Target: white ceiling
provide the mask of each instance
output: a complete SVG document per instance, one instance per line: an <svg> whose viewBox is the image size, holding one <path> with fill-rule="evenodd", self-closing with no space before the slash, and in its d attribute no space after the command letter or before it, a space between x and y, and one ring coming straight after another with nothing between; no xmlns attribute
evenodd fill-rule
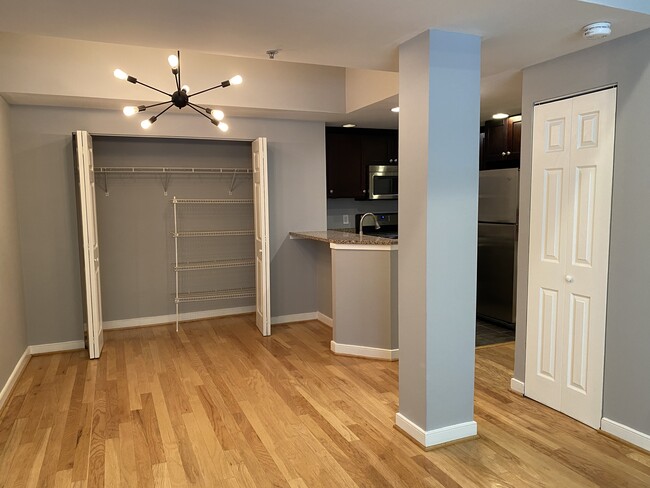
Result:
<svg viewBox="0 0 650 488"><path fill-rule="evenodd" d="M520 109L522 68L600 43L582 39L579 29L590 22L607 20L613 23L613 39L650 27L650 16L578 0L465 0L242 0L225 2L216 0L187 0L183 2L168 0L115 0L99 2L84 0L23 0L17 3L3 0L0 31L185 50L258 58L264 58L267 49L281 49L276 59L293 62L396 71L398 67L398 45L429 28L480 35L483 39L482 64L482 118L496 111L516 112ZM382 117L376 106L377 125L385 126L394 122L390 115ZM639 0L610 0L606 3L623 4ZM359 110L359 117L374 118Z"/></svg>

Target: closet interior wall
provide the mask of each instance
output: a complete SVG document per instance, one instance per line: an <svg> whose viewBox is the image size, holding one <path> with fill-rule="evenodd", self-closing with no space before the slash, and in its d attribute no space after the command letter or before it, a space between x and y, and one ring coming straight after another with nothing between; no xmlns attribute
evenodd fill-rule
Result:
<svg viewBox="0 0 650 488"><path fill-rule="evenodd" d="M168 181L163 174L108 174L104 189L104 175L97 174L97 214L102 275L103 322L144 319L175 314L174 238L174 223L172 198L213 199L231 198L252 199L252 180L250 176L237 175L231 196L232 175L170 175ZM126 167L251 168L251 144L247 142L102 136L93 136L95 167ZM253 205L210 206L183 208L182 221L187 230L218 229L253 229ZM179 247L179 261L204 261L253 257L253 239L250 235L222 238L192 238ZM181 289L195 291L254 287L254 267L180 272ZM182 304L181 313L216 311L254 307L254 297L188 303Z"/></svg>

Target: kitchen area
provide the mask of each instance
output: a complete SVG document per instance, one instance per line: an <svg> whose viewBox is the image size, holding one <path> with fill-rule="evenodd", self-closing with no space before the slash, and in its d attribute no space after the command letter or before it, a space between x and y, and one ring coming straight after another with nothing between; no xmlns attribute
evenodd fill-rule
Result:
<svg viewBox="0 0 650 488"><path fill-rule="evenodd" d="M387 129L362 129L342 127L326 127L327 194L328 230L317 232L307 230L291 232L290 238L305 240L305 245L315 246L319 310L319 320L333 327L332 351L337 354L392 360L399 358L397 295L397 268L399 243L398 182L398 131ZM476 346L485 346L514 340L519 172L519 149L521 133L521 115L486 121L480 132L480 156Z"/></svg>

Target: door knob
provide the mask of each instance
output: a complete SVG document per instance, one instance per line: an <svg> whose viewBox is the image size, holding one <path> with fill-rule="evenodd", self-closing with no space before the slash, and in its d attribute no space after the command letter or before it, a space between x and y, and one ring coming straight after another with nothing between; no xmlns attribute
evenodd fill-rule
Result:
<svg viewBox="0 0 650 488"><path fill-rule="evenodd" d="M572 283L574 281L574 277L571 275L566 275L565 277L565 281L568 283Z"/></svg>

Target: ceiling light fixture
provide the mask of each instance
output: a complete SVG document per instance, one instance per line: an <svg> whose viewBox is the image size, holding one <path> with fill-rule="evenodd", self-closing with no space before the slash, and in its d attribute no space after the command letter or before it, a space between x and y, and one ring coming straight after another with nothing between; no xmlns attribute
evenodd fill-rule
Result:
<svg viewBox="0 0 650 488"><path fill-rule="evenodd" d="M493 119L498 120L505 119L509 117L509 114L505 113L495 113L492 117Z"/></svg>
<svg viewBox="0 0 650 488"><path fill-rule="evenodd" d="M398 105L398 107L394 107L390 110L395 113L399 113L400 112L400 108Z"/></svg>
<svg viewBox="0 0 650 488"><path fill-rule="evenodd" d="M190 95L190 89L188 85L181 85L181 78L180 51L175 55L173 54L168 57L168 62L175 79L176 89L173 93L169 93L144 83L134 77L129 75L120 69L114 70L114 76L119 79L135 84L139 84L170 97L169 101L162 102L150 105L127 106L122 109L125 116L132 116L139 112L143 112L150 108L168 104L161 112L156 115L142 121L140 126L144 129L148 129L156 122L158 118L173 106L181 109L187 106L208 119L223 132L228 131L228 124L222 121L224 117L223 111L210 109L191 102L190 98L218 88L226 88L232 85L237 85L241 84L243 80L241 76L237 75L214 86L197 92Z"/></svg>
<svg viewBox="0 0 650 488"><path fill-rule="evenodd" d="M586 39L594 40L608 37L612 31L610 22L596 22L583 27L582 31L583 33L583 37Z"/></svg>
<svg viewBox="0 0 650 488"><path fill-rule="evenodd" d="M349 124L345 124L341 127L348 128L352 128L356 127L356 124L355 124L347 123Z"/></svg>

